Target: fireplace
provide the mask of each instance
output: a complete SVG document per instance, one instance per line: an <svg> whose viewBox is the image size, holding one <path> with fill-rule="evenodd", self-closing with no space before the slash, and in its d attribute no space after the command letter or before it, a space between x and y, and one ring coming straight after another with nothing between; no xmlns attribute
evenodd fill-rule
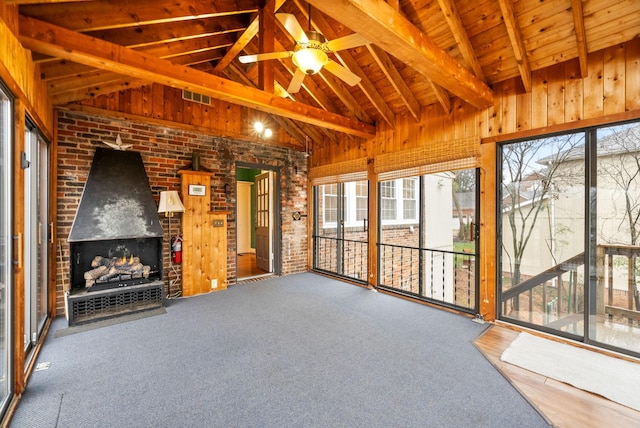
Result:
<svg viewBox="0 0 640 428"><path fill-rule="evenodd" d="M139 238L135 239L119 239L99 241L90 241L70 243L73 263L71 284L73 290L84 290L92 292L113 288L144 284L162 279L161 271L162 255L162 238Z"/></svg>
<svg viewBox="0 0 640 428"><path fill-rule="evenodd" d="M67 295L67 314L70 325L92 321L164 305L163 258L163 231L140 153L101 148L97 148L69 236L70 250L70 289Z"/></svg>

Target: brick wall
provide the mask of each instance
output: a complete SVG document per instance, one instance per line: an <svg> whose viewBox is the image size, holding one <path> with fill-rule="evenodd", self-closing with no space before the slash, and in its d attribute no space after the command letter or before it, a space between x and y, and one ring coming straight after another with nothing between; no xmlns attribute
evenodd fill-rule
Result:
<svg viewBox="0 0 640 428"><path fill-rule="evenodd" d="M84 114L76 112L60 111L58 119L58 169L57 208L58 218L57 233L59 245L57 252L57 289L56 304L58 313L64 313L64 289L69 287L69 246L67 239L90 167L96 147L104 146L101 141L114 142L119 133L125 144L133 144L132 150L141 153L154 197L158 202L160 190L180 190L180 177L177 171L190 165L192 152L200 152L200 164L213 172L211 203L212 210L226 210L232 212L228 218L228 284L236 283L236 182L235 178L236 162L266 165L279 168L279 177L281 212L281 248L282 274L290 274L307 270L307 224L306 220L294 221L291 213L296 210L307 214L307 159L304 153L281 147L243 141L235 141L183 130ZM164 217L160 217L165 231L164 271L168 272L169 261L168 246L168 223ZM179 216L173 219L172 230L178 230Z"/></svg>

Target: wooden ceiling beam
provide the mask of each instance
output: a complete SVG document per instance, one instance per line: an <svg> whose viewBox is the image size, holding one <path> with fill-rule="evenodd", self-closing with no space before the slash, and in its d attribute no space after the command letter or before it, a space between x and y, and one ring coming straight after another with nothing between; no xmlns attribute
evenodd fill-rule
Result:
<svg viewBox="0 0 640 428"><path fill-rule="evenodd" d="M322 70L317 74L336 95L351 113L359 120L366 123L372 124L373 122L371 118L348 90L343 82L328 71Z"/></svg>
<svg viewBox="0 0 640 428"><path fill-rule="evenodd" d="M34 4L55 3L65 3L76 2L95 1L93 0L4 0L4 3L8 5L25 5Z"/></svg>
<svg viewBox="0 0 640 428"><path fill-rule="evenodd" d="M395 126L395 114L389 107L386 102L357 62L348 51L339 51L334 54L344 66L361 78L361 80L358 85L380 115L391 127ZM331 26L322 14L317 13L311 15L311 22L314 27L329 40L333 40L341 37ZM298 0L294 1L302 13L308 18L307 12L302 3Z"/></svg>
<svg viewBox="0 0 640 428"><path fill-rule="evenodd" d="M588 54L586 32L584 21L582 0L571 0L573 17L574 23L580 69L582 78L588 77Z"/></svg>
<svg viewBox="0 0 640 428"><path fill-rule="evenodd" d="M20 34L19 39L26 48L35 51L117 73L122 73L137 79L142 79L176 88L190 90L235 104L241 105L268 113L282 116L364 138L372 138L375 134L375 127L355 120L303 104L295 102L212 75L107 42L21 15L19 19Z"/></svg>
<svg viewBox="0 0 640 428"><path fill-rule="evenodd" d="M135 48L134 50L160 58L168 59L172 57L213 50L221 50L233 44L233 39L227 35L223 34L200 39L194 39L182 40L154 45L146 46L143 48Z"/></svg>
<svg viewBox="0 0 640 428"><path fill-rule="evenodd" d="M112 93L141 87L149 83L148 81L141 79L134 79L127 77L123 77L120 79L106 84L102 84L85 88L79 88L64 92L51 96L53 105L63 105L85 99L93 98L102 95L106 95Z"/></svg>
<svg viewBox="0 0 640 428"><path fill-rule="evenodd" d="M382 71L385 75L390 83L398 94L400 98L407 108L409 112L416 122L420 122L420 105L414 96L395 66L387 53L375 45L366 45L369 51Z"/></svg>
<svg viewBox="0 0 640 428"><path fill-rule="evenodd" d="M493 104L493 92L487 85L470 72L403 16L386 3L375 0L308 0L312 5L366 38L387 52L392 52L395 57L439 85L477 108L485 108Z"/></svg>
<svg viewBox="0 0 640 428"><path fill-rule="evenodd" d="M224 17L224 21L217 17L211 18L201 18L184 21L145 25L140 25L133 27L104 30L85 32L84 34L127 47L141 47L154 44L206 37L224 34L237 33L245 30L248 21L244 15Z"/></svg>
<svg viewBox="0 0 640 428"><path fill-rule="evenodd" d="M259 13L259 52L273 52L275 39L275 6L274 2L268 2L261 9ZM274 61L258 61L258 88L269 93L274 93Z"/></svg>
<svg viewBox="0 0 640 428"><path fill-rule="evenodd" d="M452 103L451 98L448 92L443 88L438 85L436 85L433 81L429 81L432 88L438 101L442 107L446 114L450 114L452 111Z"/></svg>
<svg viewBox="0 0 640 428"><path fill-rule="evenodd" d="M513 5L513 0L499 0L499 2L504 22L519 70L523 85L526 92L531 92L532 84L531 69L520 28L515 15L515 11Z"/></svg>
<svg viewBox="0 0 640 428"><path fill-rule="evenodd" d="M55 96L66 92L70 92L81 89L85 89L91 87L101 86L125 79L126 77L121 74L97 69L92 69L92 71L69 79L61 79L49 82L47 86L48 92L50 96Z"/></svg>
<svg viewBox="0 0 640 428"><path fill-rule="evenodd" d="M21 14L37 19L45 20L52 24L63 26L69 29L81 32L130 27L137 27L143 25L191 20L195 18L225 17L241 14L250 14L258 12L255 0L223 0L219 1L201 0L193 0L186 2L178 2L170 0L138 0L134 2L126 0L98 0L98 1L63 4L43 4L22 6L20 10Z"/></svg>
<svg viewBox="0 0 640 428"><path fill-rule="evenodd" d="M244 32L237 40L235 44L230 48L222 59L218 63L215 68L215 72L222 72L244 49L258 33L259 29L259 17L255 17ZM268 0L265 6L271 8L270 4L274 5L274 11L277 12L284 2L286 0Z"/></svg>
<svg viewBox="0 0 640 428"><path fill-rule="evenodd" d="M453 0L438 0L439 5L449 26L463 57L467 62L476 76L486 84L487 80L484 74L481 66L475 54L475 51L468 36L467 32L463 23L457 7Z"/></svg>

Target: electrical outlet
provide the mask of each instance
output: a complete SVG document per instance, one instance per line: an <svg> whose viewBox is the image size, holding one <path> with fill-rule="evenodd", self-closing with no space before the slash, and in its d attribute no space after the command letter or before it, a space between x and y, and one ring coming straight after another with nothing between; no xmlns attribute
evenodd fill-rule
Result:
<svg viewBox="0 0 640 428"><path fill-rule="evenodd" d="M212 279L211 282L211 287L212 289L216 289L218 286L218 280L216 279Z"/></svg>

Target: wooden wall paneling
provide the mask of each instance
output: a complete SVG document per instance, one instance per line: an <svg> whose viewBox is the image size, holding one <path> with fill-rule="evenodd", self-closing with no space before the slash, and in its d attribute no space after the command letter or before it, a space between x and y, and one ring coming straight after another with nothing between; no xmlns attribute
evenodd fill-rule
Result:
<svg viewBox="0 0 640 428"><path fill-rule="evenodd" d="M517 124L516 97L516 79L509 79L502 83L502 100L501 104L502 114L502 125L501 133L503 134L516 132L517 127L516 122Z"/></svg>
<svg viewBox="0 0 640 428"><path fill-rule="evenodd" d="M152 84L148 85L145 85L140 88L141 94L141 110L144 117L153 117L152 89Z"/></svg>
<svg viewBox="0 0 640 428"><path fill-rule="evenodd" d="M107 95L107 104L106 109L114 111L118 109L119 103L119 96L120 92L118 90L117 92L113 92Z"/></svg>
<svg viewBox="0 0 640 428"><path fill-rule="evenodd" d="M588 76L583 81L583 114L585 119L590 119L604 116L604 51L599 51L588 54Z"/></svg>
<svg viewBox="0 0 640 428"><path fill-rule="evenodd" d="M209 243L205 257L205 266L209 266L210 278L217 281L217 285L214 290L211 286L211 280L206 284L202 292L207 292L217 290L222 290L227 288L227 222L228 212L209 212L207 218L210 228L210 236ZM222 227L218 224L222 221Z"/></svg>
<svg viewBox="0 0 640 428"><path fill-rule="evenodd" d="M636 39L626 44L626 71L625 69L626 82L625 111L640 109L640 39Z"/></svg>
<svg viewBox="0 0 640 428"><path fill-rule="evenodd" d="M129 113L140 116L143 116L142 101L142 95L141 88L131 89L131 102L129 108L130 108Z"/></svg>
<svg viewBox="0 0 640 428"><path fill-rule="evenodd" d="M547 125L554 125L564 123L564 95L565 90L564 83L564 79L565 75L564 70L564 63L562 63L549 67L548 72L548 86L547 109Z"/></svg>
<svg viewBox="0 0 640 428"><path fill-rule="evenodd" d="M581 77L580 65L578 59L574 59L565 63L565 75L564 79L565 83L565 94L564 99L565 105L564 107L565 113L564 122L572 122L580 120L583 118L583 84Z"/></svg>
<svg viewBox="0 0 640 428"><path fill-rule="evenodd" d="M194 106L194 103L188 100L183 100L183 122L190 125L193 125L193 115L192 110Z"/></svg>
<svg viewBox="0 0 640 428"><path fill-rule="evenodd" d="M467 118L465 114L464 103L457 97L452 100L451 116L453 120L453 138L463 138L466 134L466 124Z"/></svg>
<svg viewBox="0 0 640 428"><path fill-rule="evenodd" d="M18 261L18 265L14 265L13 272L14 287L13 296L13 308L14 350L14 362L13 366L14 380L14 394L20 395L25 388L25 354L24 349L25 321L25 261L24 256L28 247L25 241L25 173L21 166L21 154L25 149L25 135L26 105L18 99L14 103L14 111L15 131L14 138L15 142L14 157L14 198L15 202L13 224L13 234L18 237L13 254L13 259Z"/></svg>
<svg viewBox="0 0 640 428"><path fill-rule="evenodd" d="M4 19L14 23L17 18L17 7L8 7L3 9L6 15L0 21L0 77L7 85L10 91L25 104L25 109L48 139L52 139L53 131L53 107L48 92L46 83L40 79L39 67L31 61L31 51L24 49Z"/></svg>
<svg viewBox="0 0 640 428"><path fill-rule="evenodd" d="M132 96L133 90L123 90L125 91L121 91L119 98L119 107L118 111L121 112L127 113L131 113L132 108L131 110Z"/></svg>
<svg viewBox="0 0 640 428"><path fill-rule="evenodd" d="M439 141L443 140L444 123L444 119L446 115L442 109L438 104L432 104L423 108L421 115L425 130L425 142L435 141Z"/></svg>
<svg viewBox="0 0 640 428"><path fill-rule="evenodd" d="M179 172L182 177L181 188L181 194L185 210L182 219L183 247L182 276L182 292L184 296L190 296L207 292L221 290L226 288L227 259L227 238L226 213L210 213L211 197L211 178L213 174L208 172L183 170ZM206 195L189 195L189 185L200 185L205 187ZM222 226L214 226L214 220L222 220ZM212 283L213 279L218 284L215 288Z"/></svg>
<svg viewBox="0 0 640 428"><path fill-rule="evenodd" d="M209 103L209 105L203 105L202 108L201 125L206 128L211 128L211 116L210 112L211 108Z"/></svg>
<svg viewBox="0 0 640 428"><path fill-rule="evenodd" d="M516 132L527 130L531 129L532 111L532 92L525 92L517 94L516 99ZM532 87L534 87L536 78L532 77Z"/></svg>
<svg viewBox="0 0 640 428"><path fill-rule="evenodd" d="M541 70L537 70L532 73L531 111L531 128L539 128L547 126L547 109L548 87L548 80L547 69L543 69Z"/></svg>
<svg viewBox="0 0 640 428"><path fill-rule="evenodd" d="M157 84L153 84L151 88L151 116L157 119L161 119L164 118L165 111L164 102L164 86Z"/></svg>
<svg viewBox="0 0 640 428"><path fill-rule="evenodd" d="M203 247L205 236L203 232L206 228L210 202L210 174L187 171L180 171L182 177L181 188L181 195L185 209L182 220L183 244L182 279L183 296L189 296L199 294L205 280L205 273L203 269ZM195 196L189 195L189 185L198 185L205 186L206 196Z"/></svg>
<svg viewBox="0 0 640 428"><path fill-rule="evenodd" d="M493 143L481 144L480 169L480 219L480 246L479 250L480 258L480 279L479 314L483 316L485 320L494 320L496 316L496 286L497 282L496 273L497 248L495 238L497 234L496 203L497 199L496 190L496 156L497 144Z"/></svg>
<svg viewBox="0 0 640 428"><path fill-rule="evenodd" d="M456 122L455 122L453 114L445 113L443 112L441 117L443 122L442 133L441 140L450 140L454 138L455 133L455 128Z"/></svg>
<svg viewBox="0 0 640 428"><path fill-rule="evenodd" d="M499 135L501 132L501 121L502 117L501 112L501 103L502 99L501 84L497 83L494 87L494 98L492 106L488 107L487 111L488 117L488 135Z"/></svg>
<svg viewBox="0 0 640 428"><path fill-rule="evenodd" d="M604 114L606 115L619 112L624 111L625 101L625 49L624 45L617 45L604 50Z"/></svg>

